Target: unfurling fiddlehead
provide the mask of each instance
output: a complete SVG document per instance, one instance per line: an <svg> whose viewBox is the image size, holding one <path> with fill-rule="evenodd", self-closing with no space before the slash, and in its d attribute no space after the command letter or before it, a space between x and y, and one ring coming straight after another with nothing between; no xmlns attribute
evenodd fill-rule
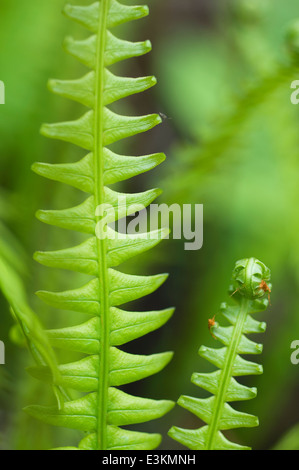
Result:
<svg viewBox="0 0 299 470"><path fill-rule="evenodd" d="M244 427L253 427L258 425L258 418L235 410L227 402L246 400L254 398L257 392L255 388L249 388L238 383L233 377L262 374L262 366L241 358L239 354L258 354L262 352L262 345L249 340L245 335L252 333L260 333L265 331L266 325L253 319L250 314L264 310L268 307L271 289L269 269L257 259L251 258L238 261L235 266L233 273L233 284L230 289L233 296L238 305L233 307L223 303L220 308L220 312L232 326L221 327L214 320L209 325L213 336L225 346L217 349L202 346L198 354L220 369L210 373L195 373L192 377L192 382L212 394L209 398L201 399L185 396L181 396L178 402L181 406L191 412L204 421L206 425L196 430L187 430L175 427L168 432L172 438L193 450L217 450L250 449L228 441L221 431Z"/></svg>
<svg viewBox="0 0 299 470"><path fill-rule="evenodd" d="M130 396L116 387L140 380L162 370L171 359L172 353L155 354L150 356L136 356L124 352L117 348L160 327L171 317L173 310L132 313L119 309L120 305L152 293L164 282L167 276L163 275L145 277L122 274L114 268L129 258L154 246L169 233L163 229L147 234L127 235L119 234L107 225L139 210L140 205L147 206L158 196L160 190L150 190L143 193L126 195L115 192L107 186L152 169L165 159L163 153L136 158L117 155L106 147L120 140L151 129L162 121L159 116L129 117L119 116L108 109L107 105L127 96L143 91L156 84L154 77L132 79L116 77L106 68L119 61L148 53L151 48L149 41L133 43L118 39L109 30L115 26L148 15L147 6L125 6L114 0L102 0L87 7L66 5L65 14L94 33L87 39L80 42L69 38L66 42L67 51L92 70L81 79L70 81L50 80L51 91L92 108L78 121L42 126L42 135L76 144L89 152L80 162L68 164L34 164L34 171L47 178L68 184L92 195L80 205L70 209L55 211L38 211L38 218L48 224L88 234L90 238L79 246L55 252L37 252L36 259L42 264L91 275L93 279L80 289L59 293L39 291L38 296L53 307L85 313L91 317L85 324L49 331L48 335L53 346L87 355L79 362L60 365L61 385L84 393L79 399L65 402L61 409L54 407L31 406L26 409L32 415L50 424L72 428L86 432L87 436L79 444L79 449L96 450L154 449L160 444L160 435L134 432L120 427L140 423L161 417L172 408L173 402L163 400L157 401ZM47 368L40 367L30 370L34 376L45 381L50 380ZM110 208L103 224L103 212L100 207Z"/></svg>

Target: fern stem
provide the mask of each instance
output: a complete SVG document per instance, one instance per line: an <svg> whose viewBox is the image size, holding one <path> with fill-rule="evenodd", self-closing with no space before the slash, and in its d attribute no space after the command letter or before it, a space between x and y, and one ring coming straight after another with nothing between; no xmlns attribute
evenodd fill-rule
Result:
<svg viewBox="0 0 299 470"><path fill-rule="evenodd" d="M232 371L237 354L238 346L242 337L242 333L248 312L249 302L249 298L242 298L238 318L233 331L232 339L227 351L225 366L222 372L219 385L219 390L216 398L212 421L211 420L207 442L207 450L213 450L216 438L216 435L219 428L219 422L222 415L226 394L232 375Z"/></svg>
<svg viewBox="0 0 299 470"><path fill-rule="evenodd" d="M102 302L101 307L101 324L102 330L100 334L100 356L99 377L98 400L97 433L97 442L98 450L107 450L107 418L108 398L109 376L109 351L110 343L109 338L110 334L109 303L109 293L106 240L101 232L97 242L97 246L99 265L98 275ZM95 186L95 208L104 203L104 175L103 134L103 112L104 106L103 102L104 80L104 58L106 43L106 28L109 0L102 0L99 5L100 15L97 49L96 83L95 98L95 125L94 134L95 138L94 153L95 181L99 182ZM98 216L96 222L101 221Z"/></svg>

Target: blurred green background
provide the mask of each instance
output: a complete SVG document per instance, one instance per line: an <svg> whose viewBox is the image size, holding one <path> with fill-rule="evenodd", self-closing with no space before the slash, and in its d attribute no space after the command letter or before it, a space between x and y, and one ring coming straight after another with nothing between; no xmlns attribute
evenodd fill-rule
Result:
<svg viewBox="0 0 299 470"><path fill-rule="evenodd" d="M184 251L184 241L168 240L149 253L121 267L123 271L143 274L170 272L169 281L155 294L135 304L136 309L176 307L174 318L160 330L126 346L127 351L147 353L175 350L175 357L166 370L157 375L125 388L136 395L177 400L180 394L204 395L190 381L191 372L207 370L208 365L196 355L200 345L216 346L207 329L207 322L217 311L221 302L228 300L227 291L233 266L237 259L253 256L262 260L272 271L273 293L269 310L260 316L269 326L262 340L264 375L244 382L258 388L258 398L237 406L259 416L260 428L233 432L233 439L257 449L272 448L298 421L299 366L290 363L290 343L299 337L299 245L298 241L299 161L299 107L290 104L291 82L299 78L299 70L291 59L285 43L285 35L290 23L299 17L298 0L149 0L150 17L119 28L119 36L134 40L151 39L154 51L145 57L125 62L113 68L117 73L132 76L156 74L159 83L154 89L114 105L117 112L134 115L159 111L169 117L155 130L122 143L118 147L119 153L136 155L163 150L169 158L162 166L147 174L124 183L120 188L132 192L159 186L165 191L157 202L204 204L204 247L196 252ZM60 249L81 240L78 235L41 225L33 215L38 208L64 208L82 200L81 194L63 185L46 181L30 172L34 161L57 162L76 161L80 156L79 150L67 144L48 141L38 134L41 122L53 122L79 117L83 110L79 106L50 94L46 86L48 78L75 78L84 74L84 68L62 51L61 44L67 34L85 38L86 32L60 15L65 0L0 0L0 79L6 84L6 104L0 107L0 159L0 254L23 278L31 304L47 328L75 324L80 316L48 309L32 294L36 289L59 290L80 285L82 276L41 267L31 259L36 249ZM6 344L6 365L0 367L0 449L44 449L59 445L73 445L77 433L50 428L31 419L21 411L24 406L35 403L44 404L53 400L51 391L28 376L25 368L33 363L28 353L16 344L16 334L5 297L1 297L0 339ZM162 420L141 426L145 430L166 432L172 424L195 429L199 422L187 412L177 407ZM299 448L299 432L296 427L289 441L282 442L284 447ZM161 449L180 448L166 436ZM89 5L86 0L72 2Z"/></svg>

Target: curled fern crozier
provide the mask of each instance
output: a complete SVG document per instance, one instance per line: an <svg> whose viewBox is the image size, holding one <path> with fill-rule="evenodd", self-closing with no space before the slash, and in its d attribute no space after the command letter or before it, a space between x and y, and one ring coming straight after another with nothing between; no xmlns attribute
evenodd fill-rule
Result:
<svg viewBox="0 0 299 470"><path fill-rule="evenodd" d="M251 315L266 309L269 303L268 295L271 291L270 276L270 271L263 263L254 258L239 260L235 266L232 277L233 283L229 290L238 305L234 306L222 303L219 313L232 325L223 327L213 320L210 325L212 334L225 347L216 349L202 346L198 354L219 369L210 373L193 373L192 378L192 383L211 393L210 397L204 399L182 396L178 399L178 404L192 413L207 424L197 430L190 430L174 427L170 429L169 434L173 439L193 450L246 450L251 449L229 441L224 435L222 431L238 428L259 426L258 417L237 411L230 406L229 402L240 401L253 399L257 395L257 390L240 384L234 377L262 374L263 370L261 365L244 359L239 355L246 354L260 354L263 346L254 342L246 337L247 334L264 332L267 324L254 320Z"/></svg>

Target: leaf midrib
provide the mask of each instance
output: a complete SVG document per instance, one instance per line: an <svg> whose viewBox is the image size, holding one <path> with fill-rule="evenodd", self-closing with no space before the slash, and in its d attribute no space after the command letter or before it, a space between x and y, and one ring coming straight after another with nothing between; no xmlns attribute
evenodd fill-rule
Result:
<svg viewBox="0 0 299 470"><path fill-rule="evenodd" d="M234 327L231 341L226 354L224 368L221 375L219 385L218 392L215 398L215 401L212 420L209 426L207 439L206 450L213 450L215 445L216 435L219 430L219 422L224 408L226 394L232 375L232 371L240 341L242 336L243 328L248 312L248 308L249 300L246 298L242 298L237 321Z"/></svg>
<svg viewBox="0 0 299 470"><path fill-rule="evenodd" d="M101 322L100 353L98 398L97 405L97 450L107 450L107 423L108 401L109 372L110 324L109 311L110 307L109 302L109 286L107 260L107 250L105 236L97 237L97 248L99 264L98 271L98 275L100 291L101 309ZM109 0L102 0L99 5L99 16L100 14L97 42L96 73L96 81L94 118L94 161L95 183L95 209L105 202L104 197L104 128L103 124L104 104L104 58L106 43L106 30ZM100 217L96 215L96 222L100 222ZM102 224L98 224L102 228Z"/></svg>

